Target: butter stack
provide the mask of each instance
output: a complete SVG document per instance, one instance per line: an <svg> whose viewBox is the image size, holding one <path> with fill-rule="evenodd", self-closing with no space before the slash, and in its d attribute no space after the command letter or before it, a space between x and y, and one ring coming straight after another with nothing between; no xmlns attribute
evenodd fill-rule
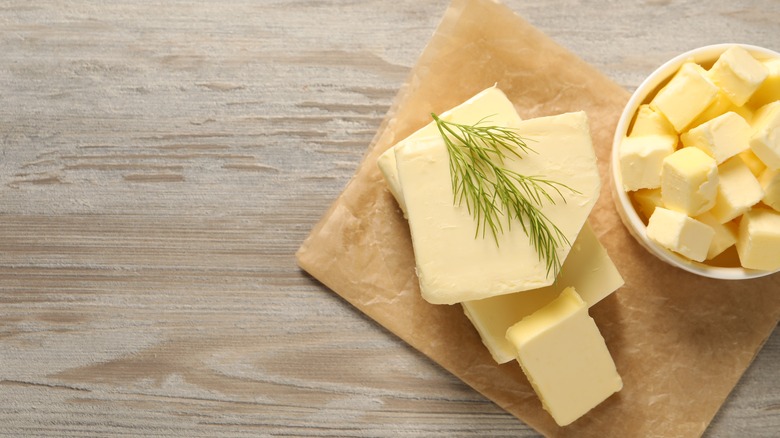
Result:
<svg viewBox="0 0 780 438"><path fill-rule="evenodd" d="M605 343L587 309L621 286L623 281L609 257L586 222L598 195L600 184L586 114L578 112L522 121L509 100L499 89L493 86L438 117L448 122L473 126L488 117L490 124L516 130L536 153L506 158L504 167L524 175L542 175L574 189L560 191L565 201L544 204L540 209L561 231L571 244L557 246L558 257L563 263L559 277L552 278L522 227L505 228L495 241L491 236L475 235L476 221L466 206L454 202L447 148L436 124L432 122L398 143L379 157L378 164L391 191L408 220L412 238L417 273L423 298L433 304L461 304L494 359L501 364L517 359L546 409L559 425L567 425L622 388L622 383Z"/></svg>
<svg viewBox="0 0 780 438"><path fill-rule="evenodd" d="M624 189L631 193L633 200L646 220L648 238L664 247L693 261L703 262L715 259L734 246L739 263L744 268L770 271L780 269L780 100L780 59L758 60L743 48L735 46L723 52L709 70L693 62L686 62L650 102L639 107L629 134L620 145L620 170Z"/></svg>

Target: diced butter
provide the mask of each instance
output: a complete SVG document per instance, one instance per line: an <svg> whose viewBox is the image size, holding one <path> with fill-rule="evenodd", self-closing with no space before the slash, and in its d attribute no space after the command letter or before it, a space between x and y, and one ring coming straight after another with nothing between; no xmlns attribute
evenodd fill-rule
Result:
<svg viewBox="0 0 780 438"><path fill-rule="evenodd" d="M465 204L453 205L448 150L439 134L432 136L401 141L395 148L396 165L411 232L417 272L423 298L433 304L452 304L548 286L555 280L547 271L544 260L540 258L522 227L516 224L497 236L498 244L489 236L475 236L476 223ZM516 129L537 153L523 154L523 159L506 158L504 166L513 171L526 175L540 175L563 184L577 192L561 189L564 199L553 204L545 203L541 209L548 219L559 228L569 242L573 242L582 227L596 200L600 185L587 117L583 111L521 121L514 110L509 113L492 109L487 114L492 114L491 123ZM557 254L564 261L570 249L570 245L560 245Z"/></svg>
<svg viewBox="0 0 780 438"><path fill-rule="evenodd" d="M738 46L733 46L721 54L719 58L708 72L712 81L726 93L735 105L741 106L745 104L751 96L768 76L768 69L743 48Z"/></svg>
<svg viewBox="0 0 780 438"><path fill-rule="evenodd" d="M762 199L764 195L761 185L744 162L738 157L734 157L718 167L719 181L715 204L710 211L717 220L722 223L728 222L742 214Z"/></svg>
<svg viewBox="0 0 780 438"><path fill-rule="evenodd" d="M740 157L747 166L756 177L760 176L766 168L766 166L755 154L751 149L749 149L739 154Z"/></svg>
<svg viewBox="0 0 780 438"><path fill-rule="evenodd" d="M496 362L505 363L515 359L515 349L506 338L506 332L509 327L547 304L557 297L565 287L574 287L587 306L592 306L622 286L624 282L612 261L586 221L562 267L559 275L554 284L543 288L492 297L474 301L462 302L464 312L480 334L482 340Z"/></svg>
<svg viewBox="0 0 780 438"><path fill-rule="evenodd" d="M752 132L751 127L741 116L733 112L727 112L715 118L703 123L680 136L684 147L697 147L716 159L717 164L721 164L729 158L748 149Z"/></svg>
<svg viewBox="0 0 780 438"><path fill-rule="evenodd" d="M780 169L780 101L775 101L764 106L757 110L754 117L752 126L753 132L750 143L751 149L766 166L772 169Z"/></svg>
<svg viewBox="0 0 780 438"><path fill-rule="evenodd" d="M573 288L567 288L556 299L511 327L506 334L507 338L516 348L518 362L542 402L544 409L548 411L558 425L563 426L570 424L612 395L622 389L622 381L604 340L595 322L588 314L586 305Z"/></svg>
<svg viewBox="0 0 780 438"><path fill-rule="evenodd" d="M478 122L487 116L496 115L490 119L496 122L501 122L495 117L502 117L511 116L511 121L515 122L520 120L511 102L502 91L494 86L486 89L464 102L440 115L442 119L452 122L470 125ZM378 157L377 164L385 179L391 193L396 199L402 211L406 214L406 207L402 194L396 166L395 152L394 148L390 148ZM405 140L409 141L439 134L438 128L433 121L408 136Z"/></svg>
<svg viewBox="0 0 780 438"><path fill-rule="evenodd" d="M697 118L716 98L719 90L707 77L705 70L697 64L690 62L683 65L667 85L660 90L653 99L650 104L652 108L661 113L668 119L678 133L683 132L687 126Z"/></svg>
<svg viewBox="0 0 780 438"><path fill-rule="evenodd" d="M693 218L713 228L714 234L705 259L710 260L716 257L735 244L737 240L738 228L736 223L732 222L728 222L724 224L720 223L711 213L708 212Z"/></svg>
<svg viewBox="0 0 780 438"><path fill-rule="evenodd" d="M756 208L743 215L740 222L737 249L742 266L746 268L764 270L775 270L780 269L780 213L773 210Z"/></svg>
<svg viewBox="0 0 780 438"><path fill-rule="evenodd" d="M677 136L677 132L667 119L661 114L651 108L649 104L643 104L639 106L635 120L629 136L635 137L649 135L660 135Z"/></svg>
<svg viewBox="0 0 780 438"><path fill-rule="evenodd" d="M780 170L775 170L767 169L759 176L759 182L764 192L763 203L777 211L780 212Z"/></svg>
<svg viewBox="0 0 780 438"><path fill-rule="evenodd" d="M633 193L633 197L645 219L649 219L656 207L662 207L663 203L662 196L660 187L655 189L645 189L639 190Z"/></svg>
<svg viewBox="0 0 780 438"><path fill-rule="evenodd" d="M691 129L698 126L703 123L731 111L736 113L748 121L752 120L753 113L751 109L745 106L738 106L733 103L726 93L720 90L717 95L716 99L690 124L688 128Z"/></svg>
<svg viewBox="0 0 780 438"><path fill-rule="evenodd" d="M620 146L620 171L625 191L632 191L647 188L656 188L661 186L661 172L664 159L673 153L677 144L677 137L662 135L648 135L635 137L625 137Z"/></svg>
<svg viewBox="0 0 780 438"><path fill-rule="evenodd" d="M690 216L696 216L710 209L715 203L718 185L718 174L717 165L714 159L698 148L683 148L675 152L664 160L661 182L662 198L666 207L686 214Z"/></svg>
<svg viewBox="0 0 780 438"><path fill-rule="evenodd" d="M748 103L749 106L753 108L758 108L774 101L780 100L780 58L772 58L763 62L768 71L768 76L757 90L756 90Z"/></svg>
<svg viewBox="0 0 780 438"><path fill-rule="evenodd" d="M683 213L659 207L655 209L646 229L647 237L653 241L666 248L693 260L701 262L706 259L715 231L709 226L690 217Z"/></svg>

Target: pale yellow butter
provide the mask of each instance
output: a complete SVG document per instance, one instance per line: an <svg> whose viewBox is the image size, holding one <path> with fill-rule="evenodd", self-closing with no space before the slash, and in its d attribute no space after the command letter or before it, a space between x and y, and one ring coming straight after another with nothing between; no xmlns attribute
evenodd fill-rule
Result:
<svg viewBox="0 0 780 438"><path fill-rule="evenodd" d="M677 136L677 132L667 119L661 114L651 108L649 104L641 104L638 109L635 120L631 129L630 136L635 137L650 135L665 135L675 137Z"/></svg>
<svg viewBox="0 0 780 438"><path fill-rule="evenodd" d="M747 166L756 177L760 176L766 168L766 166L755 154L752 150L749 149L739 154L740 157Z"/></svg>
<svg viewBox="0 0 780 438"><path fill-rule="evenodd" d="M498 245L490 234L475 236L476 223L466 206L453 204L448 152L441 136L406 139L394 147L396 166L413 242L417 273L423 298L434 304L452 304L548 286L555 281L518 223L498 234ZM559 199L555 205L545 204L541 210L562 232L571 243L576 237L597 199L600 183L587 118L584 111L521 121L513 109L510 113L498 112L495 108L487 114L495 114L490 121L498 125L517 129L536 153L521 153L523 159L506 159L504 166L523 175L540 175L563 184L577 191L561 190L565 200ZM571 246L562 244L558 249L559 258L564 261Z"/></svg>
<svg viewBox="0 0 780 438"><path fill-rule="evenodd" d="M753 111L749 108L745 106L738 106L733 103L726 93L720 90L717 95L715 100L690 124L688 128L691 129L698 126L703 123L715 118L728 112L735 112L749 122L753 116Z"/></svg>
<svg viewBox="0 0 780 438"><path fill-rule="evenodd" d="M464 312L479 333L483 342L497 363L505 363L515 359L515 349L505 337L507 329L514 324L547 304L557 297L564 288L573 287L588 306L594 305L623 285L624 281L604 248L599 242L591 227L586 223L583 227L562 267L561 272L553 285L538 289L497 296L475 301L462 302Z"/></svg>
<svg viewBox="0 0 780 438"><path fill-rule="evenodd" d="M681 212L691 216L695 216L705 212L714 206L718 185L718 176L717 165L714 159L698 148L689 147L678 150L664 160L661 182L661 186L663 203L667 208Z"/></svg>
<svg viewBox="0 0 780 438"><path fill-rule="evenodd" d="M584 415L611 395L621 390L623 385L607 346L594 321L588 314L586 305L573 288L567 288L553 301L509 328L505 336L515 347L519 364L539 397L544 408L560 426L568 425Z"/></svg>
<svg viewBox="0 0 780 438"><path fill-rule="evenodd" d="M710 213L721 223L731 221L748 210L752 206L761 201L764 195L761 185L747 166L738 156L728 160L718 167L719 181L715 205L710 209Z"/></svg>
<svg viewBox="0 0 780 438"><path fill-rule="evenodd" d="M650 218L646 231L647 237L651 240L668 249L693 260L701 262L706 259L715 231L709 226L690 217L683 213L659 207L654 212Z"/></svg>
<svg viewBox="0 0 780 438"><path fill-rule="evenodd" d="M738 228L734 222L720 223L711 213L707 212L694 218L694 219L707 225L713 229L714 233L713 237L706 256L706 260L710 260L716 257L735 244L737 240Z"/></svg>
<svg viewBox="0 0 780 438"><path fill-rule="evenodd" d="M753 269L766 270L775 270L780 269L780 213L771 209L756 208L743 215L740 223L738 240L736 246L742 266Z"/></svg>
<svg viewBox="0 0 780 438"><path fill-rule="evenodd" d="M639 190L633 193L633 197L645 219L649 219L656 207L662 207L663 203L662 196L660 187L655 189L645 189Z"/></svg>
<svg viewBox="0 0 780 438"><path fill-rule="evenodd" d="M763 62L768 71L768 76L754 93L747 105L753 108L758 108L774 101L780 100L780 58L772 58Z"/></svg>
<svg viewBox="0 0 780 438"><path fill-rule="evenodd" d="M625 137L620 146L620 169L624 190L631 191L648 188L656 188L661 186L661 172L664 159L673 153L677 144L677 137L665 135L647 135L634 137Z"/></svg>
<svg viewBox="0 0 780 438"><path fill-rule="evenodd" d="M743 48L738 46L733 46L721 54L708 73L711 80L723 90L735 105L743 106L768 76L768 69Z"/></svg>
<svg viewBox="0 0 780 438"><path fill-rule="evenodd" d="M775 210L780 212L780 170L775 170L767 169L759 176L759 182L764 192L763 203L767 205Z"/></svg>
<svg viewBox="0 0 780 438"><path fill-rule="evenodd" d="M717 165L722 163L733 156L748 149L752 130L750 125L737 113L729 111L715 118L705 122L681 135L680 139L685 147L697 147L716 159Z"/></svg>
<svg viewBox="0 0 780 438"><path fill-rule="evenodd" d="M441 119L468 125L475 124L489 115L492 123L515 123L521 121L516 112L513 105L502 91L494 86L486 89L464 102L440 115ZM406 208L396 167L395 148L390 148L377 159L377 164L383 175L390 191L398 203L402 211L406 214ZM433 121L408 136L405 141L412 141L426 137L440 135L436 125Z"/></svg>
<svg viewBox="0 0 780 438"><path fill-rule="evenodd" d="M716 98L719 91L718 87L707 78L707 72L700 66L692 62L684 64L666 86L661 89L649 104L653 109L663 114L670 122L678 133L683 132L687 126L697 118Z"/></svg>
<svg viewBox="0 0 780 438"><path fill-rule="evenodd" d="M780 169L780 101L776 101L763 106L756 111L752 126L753 132L750 143L750 147L757 157L768 167L774 170Z"/></svg>

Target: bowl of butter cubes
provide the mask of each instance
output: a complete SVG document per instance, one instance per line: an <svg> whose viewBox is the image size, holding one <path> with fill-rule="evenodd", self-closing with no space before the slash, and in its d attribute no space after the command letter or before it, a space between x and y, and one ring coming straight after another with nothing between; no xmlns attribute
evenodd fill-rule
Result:
<svg viewBox="0 0 780 438"><path fill-rule="evenodd" d="M691 50L668 61L651 74L634 92L619 119L614 138L611 160L613 195L621 219L638 242L659 259L690 272L710 278L736 280L760 277L780 271L780 53L762 47L740 44L718 44Z"/></svg>

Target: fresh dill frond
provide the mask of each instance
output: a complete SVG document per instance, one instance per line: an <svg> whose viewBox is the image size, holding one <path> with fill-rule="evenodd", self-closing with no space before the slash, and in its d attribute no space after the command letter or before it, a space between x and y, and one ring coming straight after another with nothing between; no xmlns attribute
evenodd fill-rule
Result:
<svg viewBox="0 0 780 438"><path fill-rule="evenodd" d="M574 193L580 193L564 184L537 176L522 175L504 166L505 160L511 156L522 160L522 154L536 153L514 129L489 124L487 117L472 125L460 124L443 120L434 113L431 113L449 153L449 163L454 205L465 205L476 222L475 237L486 237L489 230L497 246L499 242L498 236L512 227L513 222L517 221L528 236L540 259L545 261L548 277L552 271L556 279L562 264L557 251L558 246L571 244L557 226L548 219L540 209L544 202L555 203L555 195L566 202L561 190L565 189Z"/></svg>

